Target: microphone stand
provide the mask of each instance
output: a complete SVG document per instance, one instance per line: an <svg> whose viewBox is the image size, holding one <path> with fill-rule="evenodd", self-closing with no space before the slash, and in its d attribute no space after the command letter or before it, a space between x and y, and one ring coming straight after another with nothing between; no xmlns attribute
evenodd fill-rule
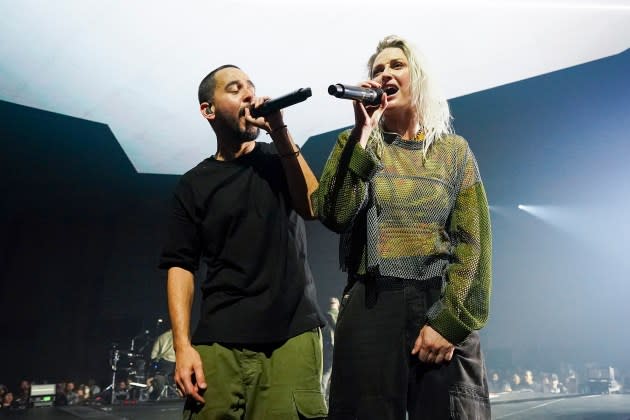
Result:
<svg viewBox="0 0 630 420"><path fill-rule="evenodd" d="M111 399L110 401L112 405L114 404L115 400L115 394L116 378L117 366L120 356L119 350L116 347L113 351L111 369L112 367L112 382L110 386L111 386Z"/></svg>

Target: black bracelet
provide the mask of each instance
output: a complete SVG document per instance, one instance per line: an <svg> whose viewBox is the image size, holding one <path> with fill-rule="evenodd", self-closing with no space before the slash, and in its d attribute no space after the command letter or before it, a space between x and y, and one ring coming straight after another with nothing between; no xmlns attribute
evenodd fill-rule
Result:
<svg viewBox="0 0 630 420"><path fill-rule="evenodd" d="M287 128L287 125L285 124L270 131L266 133L268 135L273 134L283 129Z"/></svg>
<svg viewBox="0 0 630 420"><path fill-rule="evenodd" d="M299 155L301 151L299 145L296 145L297 149L296 151L290 153L284 154L280 154L278 155L282 158L289 157L295 157Z"/></svg>

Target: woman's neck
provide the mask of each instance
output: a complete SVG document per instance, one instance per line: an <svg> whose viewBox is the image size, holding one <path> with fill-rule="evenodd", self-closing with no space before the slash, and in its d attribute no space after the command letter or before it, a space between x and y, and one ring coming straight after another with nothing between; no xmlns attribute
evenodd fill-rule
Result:
<svg viewBox="0 0 630 420"><path fill-rule="evenodd" d="M394 116L391 115L383 117L383 127L384 131L395 133L399 135L402 139L409 140L414 139L420 128L419 119L414 111L410 111L405 113Z"/></svg>

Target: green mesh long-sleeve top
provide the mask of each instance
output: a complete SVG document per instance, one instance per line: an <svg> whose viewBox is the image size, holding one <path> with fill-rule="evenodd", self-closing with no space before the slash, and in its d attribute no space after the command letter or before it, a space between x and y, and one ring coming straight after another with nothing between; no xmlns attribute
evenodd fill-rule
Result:
<svg viewBox="0 0 630 420"><path fill-rule="evenodd" d="M439 275L446 280L441 299L428 310L428 323L452 343L460 343L472 331L482 328L487 322L491 289L491 231L487 199L474 156L465 139L455 135L446 136L434 142L424 159L421 140L406 141L393 134L385 133L382 140L371 138L366 149L348 139L349 131L344 131L339 137L322 173L319 188L312 197L317 215L327 227L340 234L340 267L349 273L382 275L422 281Z"/></svg>

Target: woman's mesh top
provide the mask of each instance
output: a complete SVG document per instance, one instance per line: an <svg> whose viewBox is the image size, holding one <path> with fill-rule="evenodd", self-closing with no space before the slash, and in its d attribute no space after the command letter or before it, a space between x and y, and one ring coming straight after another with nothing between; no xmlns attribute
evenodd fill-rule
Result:
<svg viewBox="0 0 630 420"><path fill-rule="evenodd" d="M487 321L491 288L491 231L487 200L475 158L465 139L455 135L444 136L432 144L425 159L422 152L423 137L421 132L415 140L403 140L398 135L385 133L381 141L372 136L366 149L348 139L349 131L344 131L340 136L324 168L319 189L312 195L315 209L322 222L333 231L340 233L340 263L343 270L353 274L388 276L420 281L441 276L445 281L441 299L428 310L428 323L452 343L460 343L473 330L480 329Z"/></svg>

